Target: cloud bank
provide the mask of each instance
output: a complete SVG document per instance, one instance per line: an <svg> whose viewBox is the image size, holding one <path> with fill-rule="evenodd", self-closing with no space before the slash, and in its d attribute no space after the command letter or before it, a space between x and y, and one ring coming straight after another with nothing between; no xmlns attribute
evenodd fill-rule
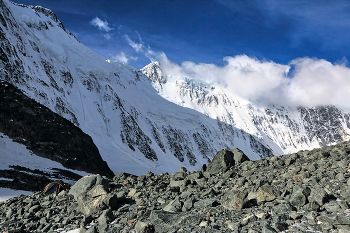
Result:
<svg viewBox="0 0 350 233"><path fill-rule="evenodd" d="M175 63L168 59L165 53L153 51L150 46L146 46L139 34L139 42L132 41L128 35L123 36L128 43L136 52L145 56L152 62L159 61L164 75L169 78L178 79L186 78L198 80L207 83L213 83L221 86L225 88L230 92L250 100L256 104L265 105L274 105L294 107L312 107L328 105L334 105L350 109L350 71L346 59L340 63L334 64L324 59L310 58L306 57L293 60L286 65L276 63L272 61L262 60L244 55L233 56L228 56L223 59L225 64L221 66L205 63L195 63L191 61L186 61L179 64Z"/></svg>
<svg viewBox="0 0 350 233"><path fill-rule="evenodd" d="M325 105L333 105L350 108L350 104L348 100L350 97L350 68L346 67L346 63L338 64L333 64L325 60L310 58L301 58L291 61L288 65L283 65L270 61L259 60L245 55L224 58L225 66L217 66L213 64L194 63L189 61L184 62L179 65L170 61L165 54L160 54L159 58L162 69L166 76L177 79L183 77L200 80L205 82L218 84L224 87L229 91L250 100L255 103L265 105L280 105L284 106L297 107L301 106L310 107Z"/></svg>

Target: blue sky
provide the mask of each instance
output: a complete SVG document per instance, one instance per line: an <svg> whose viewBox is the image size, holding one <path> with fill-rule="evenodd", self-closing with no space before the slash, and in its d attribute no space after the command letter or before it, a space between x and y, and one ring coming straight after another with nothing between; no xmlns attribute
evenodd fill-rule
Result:
<svg viewBox="0 0 350 233"><path fill-rule="evenodd" d="M27 5L39 5L51 9L63 23L82 43L96 52L110 59L126 62L138 69L146 65L161 52L165 53L171 61L179 64L185 61L191 61L195 63L210 63L220 66L225 64L224 57L244 54L262 60L272 61L281 64L287 64L297 58L307 57L324 59L333 63L337 63L347 59L350 51L350 1L337 0L333 1L325 0L239 0L235 1L223 0L116 0L57 0L53 1L41 0L12 0Z"/></svg>

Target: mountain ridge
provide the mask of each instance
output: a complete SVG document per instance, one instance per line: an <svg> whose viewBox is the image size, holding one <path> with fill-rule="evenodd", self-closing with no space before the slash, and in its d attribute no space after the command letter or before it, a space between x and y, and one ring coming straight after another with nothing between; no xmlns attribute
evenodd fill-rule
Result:
<svg viewBox="0 0 350 233"><path fill-rule="evenodd" d="M268 145L272 148L279 154L291 153L306 149L311 149L340 142L349 139L349 111L340 109L334 106L323 106L307 108L301 107L266 106L255 104L236 95L218 83L210 83L189 77L181 77L165 73L162 69L162 64L158 62L145 66L141 71L148 77L159 94L170 101L189 108L194 109L207 115L214 119L216 118L226 123L234 125L239 129L243 130L261 139L266 140Z"/></svg>
<svg viewBox="0 0 350 233"><path fill-rule="evenodd" d="M136 174L141 174L150 170L157 173L164 172L174 172L183 166L191 170L197 169L212 159L215 153L222 148L240 148L251 160L283 154L282 144L289 146L296 142L297 135L293 135L293 131L286 127L290 140L285 143L283 137L284 130L278 132L277 128L290 121L280 116L276 124L267 123L274 120L276 114L284 112L272 108L270 116L243 98L233 99L232 94L214 85L204 85L189 78L177 83L156 74L153 84L146 75L128 65L109 61L84 46L70 33L62 25L50 12L42 8L19 6L7 0L0 0L0 9L2 17L0 26L1 43L0 77L18 88L29 97L70 121L91 137L102 156L114 173L125 171ZM343 127L344 121L333 122L335 133L342 127L345 133L333 138L330 143L345 139L349 129ZM180 92L167 92L168 97L159 95L162 88L155 86L156 82L167 88L170 83ZM225 114L217 115L215 108L219 109ZM295 149L310 148L304 145ZM179 98L175 101L171 98Z"/></svg>

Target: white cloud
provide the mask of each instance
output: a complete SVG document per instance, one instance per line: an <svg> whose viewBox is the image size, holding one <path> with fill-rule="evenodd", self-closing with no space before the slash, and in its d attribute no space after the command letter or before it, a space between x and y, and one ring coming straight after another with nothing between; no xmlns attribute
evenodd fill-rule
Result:
<svg viewBox="0 0 350 233"><path fill-rule="evenodd" d="M100 30L108 32L112 30L114 29L110 27L109 28L109 24L106 20L104 21L97 17L96 17L89 23L92 25L99 28Z"/></svg>
<svg viewBox="0 0 350 233"><path fill-rule="evenodd" d="M143 51L144 44L142 40L141 39L139 43L137 43L130 39L131 38L127 35L124 35L125 40L126 40L131 47L138 53Z"/></svg>
<svg viewBox="0 0 350 233"><path fill-rule="evenodd" d="M105 38L105 39L110 40L112 37L112 35L108 33L103 35Z"/></svg>
<svg viewBox="0 0 350 233"><path fill-rule="evenodd" d="M278 64L271 61L263 61L243 55L223 58L226 63L224 66L217 66L213 64L197 64L189 61L184 62L179 65L172 62L167 58L165 54L160 55L160 64L165 75L175 78L186 77L200 80L221 85L231 92L241 96L247 98L256 103L272 105L270 104L296 107L301 106L305 106L309 107L323 105L334 105L348 107L350 108L350 104L348 100L350 97L350 69L344 64L333 64L327 61L323 60L307 58L302 58L294 60L287 65ZM290 71L293 65L295 71Z"/></svg>
<svg viewBox="0 0 350 233"><path fill-rule="evenodd" d="M135 60L135 62L138 58L136 57L128 56L123 52L118 53L120 54L116 54L116 55L111 57L113 61L117 62L126 63L126 65L129 61L130 60Z"/></svg>
<svg viewBox="0 0 350 233"><path fill-rule="evenodd" d="M139 38L139 42L136 42L130 39L131 38L127 35L124 35L124 38L127 42L135 51L135 52L143 54L146 57L152 62L158 61L163 53L161 52L156 52L151 49L150 46L145 46L144 42L143 42L141 37L139 33L137 33Z"/></svg>

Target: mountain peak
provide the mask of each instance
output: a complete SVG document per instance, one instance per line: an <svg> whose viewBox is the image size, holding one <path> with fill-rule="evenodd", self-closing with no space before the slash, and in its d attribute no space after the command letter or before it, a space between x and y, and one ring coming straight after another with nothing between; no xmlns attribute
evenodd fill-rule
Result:
<svg viewBox="0 0 350 233"><path fill-rule="evenodd" d="M163 75L163 72L158 61L157 61L149 64L140 70L143 73L150 79L152 83L155 83L161 86L161 85L166 83L167 82L167 78Z"/></svg>

